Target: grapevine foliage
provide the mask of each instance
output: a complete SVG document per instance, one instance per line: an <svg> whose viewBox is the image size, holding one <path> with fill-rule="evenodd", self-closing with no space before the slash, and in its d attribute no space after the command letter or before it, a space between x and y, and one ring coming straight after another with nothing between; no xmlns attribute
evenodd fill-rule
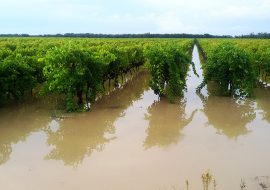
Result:
<svg viewBox="0 0 270 190"><path fill-rule="evenodd" d="M0 105L16 100L20 100L26 97L35 97L39 95L56 94L65 101L65 108L69 111L74 111L83 109L102 95L105 87L105 83L113 81L116 87L119 86L120 80L124 81L124 75L133 73L148 60L153 78L151 85L155 91L161 95L165 95L172 99L176 96L182 95L185 84L185 79L193 45L193 40L186 39L182 40L176 39L84 39L37 38L2 38L0 41Z"/></svg>
<svg viewBox="0 0 270 190"><path fill-rule="evenodd" d="M156 94L162 96L167 95L170 101L174 101L175 97L183 96L183 89L185 88L186 84L185 80L188 68L190 61L190 56L184 53L180 46L176 45L168 44L162 45L160 44L147 49L145 53L149 63L148 67L151 73L152 78L149 84Z"/></svg>
<svg viewBox="0 0 270 190"><path fill-rule="evenodd" d="M211 81L216 81L219 86L219 90L222 95L251 95L253 91L254 85L255 87L256 76L249 56L243 49L239 48L234 45L230 43L222 43L216 47L209 53L207 61L203 65L204 75L204 79L203 83L205 84Z"/></svg>
<svg viewBox="0 0 270 190"><path fill-rule="evenodd" d="M46 83L47 85L47 90L61 94L65 94L66 103L66 107L68 111L73 111L77 109L77 106L83 105L83 94L87 95L86 96L86 101L90 100L94 101L98 92L99 92L102 86L102 64L99 63L92 52L69 45L59 48L55 48L48 52L45 59L46 64L44 68L44 74L47 79ZM75 96L77 96L77 105L74 101Z"/></svg>

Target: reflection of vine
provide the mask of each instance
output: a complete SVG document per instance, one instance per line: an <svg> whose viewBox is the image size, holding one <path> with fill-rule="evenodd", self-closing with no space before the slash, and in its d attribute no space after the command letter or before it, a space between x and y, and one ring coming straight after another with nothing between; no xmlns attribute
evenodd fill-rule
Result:
<svg viewBox="0 0 270 190"><path fill-rule="evenodd" d="M241 181L240 186L241 190L244 190L246 188L246 184L245 179L241 179Z"/></svg>
<svg viewBox="0 0 270 190"><path fill-rule="evenodd" d="M207 172L203 173L201 177L202 178L203 188L205 190L209 190L209 187L211 183L213 177L212 176L209 172L208 170Z"/></svg>
<svg viewBox="0 0 270 190"><path fill-rule="evenodd" d="M256 181L258 185L256 186L260 187L257 189L267 190L269 187L270 189L269 176L256 176L255 178L255 182Z"/></svg>
<svg viewBox="0 0 270 190"><path fill-rule="evenodd" d="M48 110L44 109L44 110L39 107L44 107L43 102L35 102L31 105L19 105L15 107L8 108L4 108L0 110L1 117L0 118L0 165L8 161L12 152L12 145L17 143L20 141L24 141L32 132L37 131L42 129L44 125L49 122L50 119ZM49 106L46 102L46 106Z"/></svg>
<svg viewBox="0 0 270 190"><path fill-rule="evenodd" d="M2 144L1 142L0 147L0 165L4 163L8 160L10 155L12 151L11 145L9 144Z"/></svg>
<svg viewBox="0 0 270 190"><path fill-rule="evenodd" d="M269 105L270 97L270 91L269 89L265 89L257 88L255 94L256 94L256 98L257 106L262 112L261 111L262 115L263 118L261 118L269 123L270 123L270 103Z"/></svg>
<svg viewBox="0 0 270 190"><path fill-rule="evenodd" d="M187 180L185 181L186 185L186 190L189 190L189 181Z"/></svg>
<svg viewBox="0 0 270 190"><path fill-rule="evenodd" d="M107 143L115 139L114 137L109 138L105 135L108 134L113 135L115 131L114 123L119 117L123 117L126 109L142 96L143 92L148 89L149 75L142 70L138 75L124 85L123 88L119 88L113 91L108 96L104 96L93 105L93 111L80 115L75 118L71 118L64 120L60 123L60 128L55 132L48 130L46 131L48 136L48 144L53 146L54 148L46 157L46 159L62 160L65 165L77 166L83 161L86 156L90 156L95 151L102 151Z"/></svg>
<svg viewBox="0 0 270 190"><path fill-rule="evenodd" d="M194 75L195 75L199 78L200 77L196 70L196 68L194 62L191 62L191 64L193 71Z"/></svg>
<svg viewBox="0 0 270 190"><path fill-rule="evenodd" d="M147 136L145 140L144 145L146 149L155 146L167 146L173 143L177 143L178 140L181 135L181 130L191 122L197 110L194 110L189 118L185 118L185 112L186 102L182 101L179 106L179 104L169 104L166 100L162 100L153 103L148 109L148 114L145 116L148 121L149 119L149 126L147 130Z"/></svg>
<svg viewBox="0 0 270 190"><path fill-rule="evenodd" d="M205 96L199 92L196 93L200 98L203 104L203 108L202 110L208 118L208 123L217 129L219 133L223 134L231 138L235 138L240 135L247 134L248 132L246 125L255 119L256 115L252 102L249 100L242 101L239 103L234 99L230 97L223 97L211 95L211 89L207 85L208 91L210 94L208 97ZM222 110L226 110L227 115Z"/></svg>
<svg viewBox="0 0 270 190"><path fill-rule="evenodd" d="M216 179L213 178L213 184L214 190L218 189L217 188L217 184Z"/></svg>

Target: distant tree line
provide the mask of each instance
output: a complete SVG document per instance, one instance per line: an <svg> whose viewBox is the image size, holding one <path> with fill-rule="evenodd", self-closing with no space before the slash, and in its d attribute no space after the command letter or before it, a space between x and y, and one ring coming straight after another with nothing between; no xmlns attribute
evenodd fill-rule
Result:
<svg viewBox="0 0 270 190"><path fill-rule="evenodd" d="M257 34L251 33L247 35L243 35L235 36L235 38L254 38L269 39L270 37L270 33L259 33Z"/></svg>
<svg viewBox="0 0 270 190"><path fill-rule="evenodd" d="M180 34L177 33L173 34L154 34L150 33L138 34L104 34L84 33L67 33L63 34L44 34L40 35L20 34L0 34L0 37L57 37L86 38L261 38L265 39L270 38L270 33L260 33L254 34L256 33L252 33L245 35L238 35L234 36L228 35L221 35L201 34L188 34L184 33Z"/></svg>
<svg viewBox="0 0 270 190"><path fill-rule="evenodd" d="M104 34L84 33L66 33L64 34L47 34L39 35L19 34L0 34L0 37L69 37L88 38L232 38L232 36L228 35L221 35L201 34L184 34L186 33L180 34L153 34L149 33L139 34Z"/></svg>

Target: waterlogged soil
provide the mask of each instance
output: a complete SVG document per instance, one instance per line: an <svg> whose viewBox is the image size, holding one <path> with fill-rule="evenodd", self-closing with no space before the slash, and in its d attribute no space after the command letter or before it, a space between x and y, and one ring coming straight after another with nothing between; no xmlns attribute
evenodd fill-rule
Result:
<svg viewBox="0 0 270 190"><path fill-rule="evenodd" d="M197 94L195 89L202 80L202 72L197 47L195 47L193 53L193 61L200 77L195 76L191 67L187 79L187 90L184 96L175 104L171 104L165 99L159 99L149 87L149 74L143 71L139 73L122 88L115 90L98 101L92 108L90 112L62 115L47 107L47 103L35 103L8 108L1 108L0 113L0 189L7 190L72 190L76 189L85 190L154 190L185 189L196 190L203 189L202 174L208 171L216 182L216 190L239 190L241 184L250 190L270 188L270 147L270 90L262 89L256 89L256 98L243 101L235 100L231 98L214 96L207 87L203 89L201 94ZM214 189L211 179L209 189Z"/></svg>

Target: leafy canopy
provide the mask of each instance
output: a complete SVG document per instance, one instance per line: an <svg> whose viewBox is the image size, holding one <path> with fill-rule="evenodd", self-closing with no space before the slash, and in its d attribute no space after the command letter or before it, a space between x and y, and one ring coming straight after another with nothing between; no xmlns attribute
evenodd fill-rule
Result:
<svg viewBox="0 0 270 190"><path fill-rule="evenodd" d="M203 66L204 74L204 85L210 81L216 81L219 86L219 90L222 95L238 95L236 96L245 95L251 95L256 81L256 76L249 56L243 49L239 48L234 45L230 43L222 43L211 51L209 54L207 61Z"/></svg>

